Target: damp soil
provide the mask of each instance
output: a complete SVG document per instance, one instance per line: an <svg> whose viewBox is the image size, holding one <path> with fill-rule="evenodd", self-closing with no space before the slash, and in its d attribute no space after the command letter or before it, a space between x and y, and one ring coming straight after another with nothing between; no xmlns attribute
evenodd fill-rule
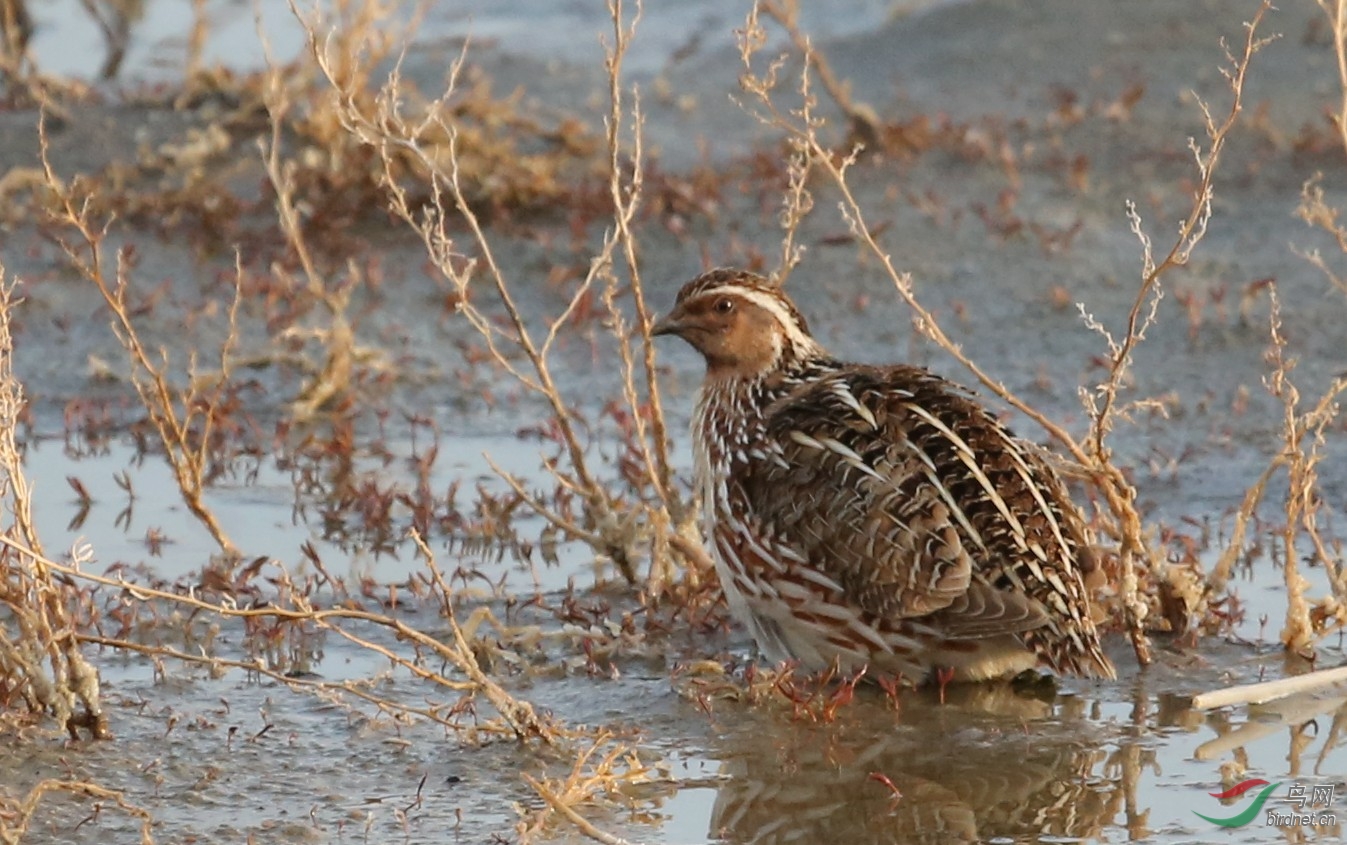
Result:
<svg viewBox="0 0 1347 845"><path fill-rule="evenodd" d="M576 641L557 634L546 647L563 670L536 675L512 690L572 724L614 726L665 772L622 809L594 809L591 821L636 843L1266 841L1283 836L1339 837L1339 825L1269 832L1264 817L1225 831L1195 814L1231 818L1248 803L1209 797L1233 769L1281 785L1267 807L1288 810L1291 785L1334 787L1326 813L1347 818L1347 756L1340 747L1343 697L1201 714L1186 707L1193 693L1302 670L1276 646L1286 604L1276 559L1252 554L1232 586L1245 611L1232 636L1158 644L1156 664L1141 671L1117 634L1106 645L1121 671L1117 682L1062 681L1058 689L960 688L943 703L922 692L891 702L864 688L830 725L798 720L780 708L688 700L674 667L703 658L750 658L743 631L670 631L659 649L593 670ZM1195 177L1187 139L1205 137L1199 97L1218 114L1228 107L1220 39L1239 45L1255 3L968 0L900 12L857 2L852 27L820 20L819 45L857 96L890 122L925 117L974 127L966 147L915 156L870 155L855 166L853 184L892 258L974 361L1075 432L1085 428L1077 391L1100 380L1105 342L1083 322L1077 306L1117 333L1134 298L1142 253L1124 210L1133 201L1159 251L1169 247ZM1266 389L1270 279L1275 281L1300 393L1315 398L1347 365L1347 297L1298 253L1337 247L1294 216L1304 182L1319 174L1330 205L1347 202L1343 152L1324 116L1338 104L1336 67L1311 3L1269 13L1263 32L1281 35L1254 59L1243 120L1222 162L1210 230L1186 269L1173 275L1136 360L1127 395L1163 399L1116 430L1113 442L1151 524L1208 541L1197 550L1209 566L1227 541L1235 507L1280 447L1281 405ZM519 772L562 774L570 758L501 741L473 748L435 727L367 717L239 672L223 675L107 653L96 654L116 741L65 745L38 737L0 749L0 786L20 791L43 777L77 776L123 792L156 816L156 842L510 841L521 812L540 805ZM214 549L180 504L168 469L119 435L93 442L65 433L71 411L94 402L114 419L135 416L120 352L95 293L68 270L39 227L16 222L0 234L0 261L21 280L15 365L34 403L26 467L37 488L35 512L49 550L87 539L101 568L120 564L170 580L191 577ZM779 194L749 178L751 155L781 155L773 135L733 102L741 70L729 19L716 8L662 26L630 73L645 88L649 143L661 168L712 168L724 184L683 227L652 219L639 231L643 277L658 308L701 266L776 254ZM503 491L482 453L543 485L542 446L527 432L545 417L536 399L462 357L470 329L443 313L444 290L407 234L371 223L353 234L381 257L383 285L360 304L359 340L398 361L398 377L377 397L390 411L382 473L395 484L424 446L399 419L429 418L441 433L433 484ZM823 342L844 358L921 363L965 383L971 377L916 333L897 295L835 213L836 198L820 185L790 289ZM213 487L208 500L245 552L298 563L300 545L313 542L338 575L395 584L417 566L410 551L334 527L288 469L266 454ZM594 104L604 88L593 16L562 18L551 50L530 49L523 10L478 13L476 59L501 87L600 123ZM234 258L125 226L115 237L136 244L138 279L170 285L146 330L175 353L214 346L208 332L185 337L178 317L217 295ZM57 168L89 169L209 118L114 95L66 117L52 135ZM632 596L578 547L537 565L440 541L448 562L487 574L477 601L579 593L619 606ZM488 232L532 319L558 312L566 295L543 282L555 265L576 261L564 209ZM564 391L594 414L619 391L597 324L560 343L556 363ZM355 647L329 639L304 644L309 668L325 678L373 678L390 698L436 694ZM136 841L126 817L55 800L41 811L28 842ZM1347 442L1340 423L1328 432L1321 472L1324 523L1341 525L1347 503ZM673 344L660 350L667 407L682 431L699 376L694 354ZM0 170L34 164L34 113L0 111ZM445 24L409 54L406 73L425 82L443 77L444 43L463 33ZM259 372L255 414L276 417L299 386L282 375ZM409 619L431 631L444 627L432 610L408 607ZM1337 637L1319 644L1319 665L1343 662ZM224 629L220 648L247 656L245 636ZM1273 494L1257 528L1276 531L1280 503ZM92 494L87 509L72 502L71 475ZM266 345L265 329L245 322L245 342ZM563 822L550 835L557 843L583 840ZM1310 569L1311 596L1326 594L1323 573ZM518 535L536 538L543 523L521 520ZM127 472L134 499L113 479Z"/></svg>

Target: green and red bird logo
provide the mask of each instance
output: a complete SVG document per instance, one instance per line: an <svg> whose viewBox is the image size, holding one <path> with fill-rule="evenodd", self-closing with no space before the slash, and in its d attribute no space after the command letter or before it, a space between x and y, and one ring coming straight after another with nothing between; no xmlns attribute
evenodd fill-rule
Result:
<svg viewBox="0 0 1347 845"><path fill-rule="evenodd" d="M1227 818L1213 817L1194 811L1195 815L1207 821L1223 827L1233 828L1243 826L1251 822L1262 809L1267 800L1280 783L1271 783L1262 779L1249 779L1237 784L1222 792L1209 793L1212 797L1221 800L1237 798L1259 787L1263 787L1249 806L1235 815Z"/></svg>

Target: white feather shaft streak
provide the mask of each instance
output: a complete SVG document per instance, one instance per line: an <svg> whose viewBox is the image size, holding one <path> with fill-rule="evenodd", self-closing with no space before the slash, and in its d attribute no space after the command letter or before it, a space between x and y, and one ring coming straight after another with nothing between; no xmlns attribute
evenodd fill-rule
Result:
<svg viewBox="0 0 1347 845"><path fill-rule="evenodd" d="M844 380L837 380L832 383L832 392L850 409L859 416L873 429L878 429L879 425L873 413L859 401Z"/></svg>
<svg viewBox="0 0 1347 845"><path fill-rule="evenodd" d="M1032 473L1021 455L1019 445L1015 443L1013 438L1003 435L1003 441L1006 446L1006 451L1012 459L1019 474L1044 515L1049 523L1060 548L1064 550L1070 548L1064 537L1061 527L1054 513L1043 496L1038 484L1034 483Z"/></svg>
<svg viewBox="0 0 1347 845"><path fill-rule="evenodd" d="M839 456L851 467L881 481L886 480L857 453L849 447L834 438L827 437L815 438L804 432L797 430L791 430L789 434L790 439L807 448L823 451L829 451Z"/></svg>
<svg viewBox="0 0 1347 845"><path fill-rule="evenodd" d="M969 445L951 429L919 405L908 403L904 406L925 420L934 427L953 444L961 460L970 471L983 489L989 499L1012 528L1017 544L1022 548L1028 550L1023 526L1011 511L995 487L977 464L976 457Z"/></svg>
<svg viewBox="0 0 1347 845"><path fill-rule="evenodd" d="M978 546L985 552L987 547L979 532L972 526L963 510L953 498L952 494L942 482L938 471L930 457L915 444L910 444L913 453L917 454L924 465L927 478L949 510L951 515L965 530Z"/></svg>

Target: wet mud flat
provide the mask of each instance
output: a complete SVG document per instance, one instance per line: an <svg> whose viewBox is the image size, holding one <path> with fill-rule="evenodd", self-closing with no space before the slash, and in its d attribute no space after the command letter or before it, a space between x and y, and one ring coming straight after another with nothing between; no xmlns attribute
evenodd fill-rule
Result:
<svg viewBox="0 0 1347 845"><path fill-rule="evenodd" d="M382 281L355 291L358 342L397 364L370 386L352 430L361 476L407 490L435 444L425 481L438 497L458 483L463 521L431 538L442 568L461 572L459 616L486 606L515 634L483 628L482 659L507 688L563 725L611 730L595 760L619 743L637 755L614 766L631 775L578 808L596 826L634 842L947 841L1266 841L1269 836L1337 837L1347 773L1340 742L1341 697L1201 713L1186 707L1192 693L1305 670L1278 643L1286 606L1278 544L1284 487L1269 492L1232 583L1231 625L1215 636L1156 637L1156 664L1139 670L1121 633L1107 638L1118 682L1062 682L1059 690L966 689L887 696L863 685L843 707L752 688L747 637L716 608L641 608L634 589L578 542L543 551L545 521L520 514L504 551L489 544L475 496L507 497L481 452L544 489L545 405L473 357L473 334L455 316L417 241L386 221L361 219L343 233ZM852 183L872 229L967 355L1076 434L1087 426L1076 391L1099 381L1107 346L1076 306L1117 332L1135 298L1142 253L1124 212L1132 200L1160 251L1190 204L1194 173L1188 139L1205 137L1198 96L1217 113L1229 107L1220 38L1238 46L1257 5L970 2L942 5L818 44L853 95L912 138L911 148L879 151L854 165ZM1317 9L1304 5L1269 14L1263 32L1282 35L1254 57L1242 117L1222 161L1210 229L1186 268L1170 276L1126 386L1129 398L1156 398L1116 429L1111 442L1172 565L1210 568L1231 540L1235 510L1282 446L1283 403L1266 388L1272 288L1301 395L1317 398L1347 366L1347 294L1300 254L1319 248L1333 267L1344 263L1331 237L1295 216L1305 183L1318 175L1328 204L1344 200L1344 150L1326 116L1339 102L1333 53ZM520 774L564 780L593 733L551 747L429 724L249 674L93 649L116 741L63 746L35 734L7 744L0 783L20 795L42 778L74 776L118 791L155 817L154 841L508 841L545 804ZM215 548L185 512L162 465L120 427L139 416L104 309L37 224L11 219L0 242L0 261L22 281L14 365L34 401L26 469L37 486L36 512L50 550L88 539L98 572L119 563L144 584L190 583ZM646 92L647 141L670 176L649 197L664 210L640 221L642 275L657 310L703 265L770 262L778 248L782 150L769 131L731 102L741 68L730 31L704 33L688 54L633 70ZM308 377L299 367L256 369L246 400L264 435L207 494L244 548L306 572L303 543L355 592L363 584L412 626L447 638L440 609L405 590L419 568L411 546L351 501L343 510L325 499L327 463L277 460L273 430ZM788 284L821 340L842 357L924 364L967 384L972 378L913 328L911 314L833 209L839 197L822 183L798 237L808 251ZM113 237L135 245L143 295L164 288L144 317L147 335L176 353L219 346L219 322L184 323L220 298L233 251L128 225ZM227 620L212 637L220 655L242 662L262 657L303 679L363 681L389 699L438 706L451 695L327 631L267 635ZM602 220L578 228L562 208L488 223L499 258L533 321L557 314L602 231ZM56 168L91 169L210 123L207 112L125 102L76 109L51 137ZM605 84L599 64L513 52L506 38L481 50L482 73L554 108L586 116ZM594 453L614 455L617 424L602 413L619 391L600 320L559 341L554 358L562 389L594 419ZM42 807L25 842L137 841L139 821L130 815L57 798ZM1331 788L1313 823L1266 831L1265 815L1227 831L1199 816L1234 818L1251 800L1209 796L1254 776L1276 785L1266 809L1300 813L1292 786ZM686 419L700 374L692 353L672 345L658 352L681 478L687 479ZM1347 500L1342 419L1325 428L1319 472L1320 523L1335 528ZM0 113L0 168L32 166L34 113ZM261 165L250 152L229 178L257 193L250 237L262 231ZM244 345L271 348L265 307L244 301ZM443 49L412 50L406 71L429 81L442 75ZM533 841L588 841L557 817ZM1312 601L1331 592L1323 567L1302 567ZM1337 633L1317 643L1317 666L1343 661ZM397 653L413 653L383 628L351 629ZM183 622L167 618L145 641L169 642ZM388 510L394 530L415 521L406 502ZM82 513L66 477L78 477L93 501ZM1009 415L1020 434L1040 438L1028 420ZM113 480L127 471L135 496Z"/></svg>

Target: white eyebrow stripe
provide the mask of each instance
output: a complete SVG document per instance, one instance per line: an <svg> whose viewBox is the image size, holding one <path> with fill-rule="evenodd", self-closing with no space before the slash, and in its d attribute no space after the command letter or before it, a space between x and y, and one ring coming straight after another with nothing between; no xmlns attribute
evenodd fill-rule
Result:
<svg viewBox="0 0 1347 845"><path fill-rule="evenodd" d="M798 348L816 348L818 343L805 333L795 318L777 297L765 292L736 284L726 284L698 293L695 299L724 295L731 295L739 297L772 314L781 326L790 342Z"/></svg>

